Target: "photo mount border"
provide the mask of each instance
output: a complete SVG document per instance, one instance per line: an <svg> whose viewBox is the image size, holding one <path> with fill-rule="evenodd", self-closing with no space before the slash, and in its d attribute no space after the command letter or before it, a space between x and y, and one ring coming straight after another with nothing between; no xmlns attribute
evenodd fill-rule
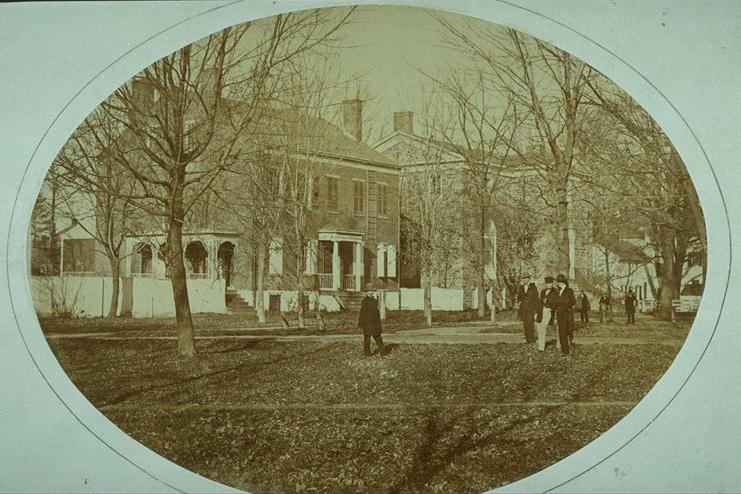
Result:
<svg viewBox="0 0 741 494"><path fill-rule="evenodd" d="M35 163L39 150L60 118L98 78L112 67L149 44L162 35L206 15L223 10L236 4L244 4L247 0L233 0L188 16L153 34L127 50L104 67L77 91L63 106L45 130L29 158L18 186L18 191L12 203L9 234L6 240L6 262L7 284L11 308L18 332L29 356L44 381L62 404L83 427L118 456L151 478L178 492L187 492L157 476L122 453L93 430L65 400L44 372L29 344L23 329L15 307L29 303L28 291L21 295L12 290L11 269L11 246L26 243L27 239L19 241L14 234L20 221L24 223L22 231L28 231L26 223L17 213L22 189L28 186L29 171ZM608 54L650 87L672 111L692 137L693 143L700 151L709 170L723 208L728 250L726 274L718 313L697 360L663 406L636 432L627 438L625 442L590 466L549 488L544 492L550 492L564 486L602 464L630 444L649 427L669 406L684 388L703 359L717 331L728 293L733 257L733 244L728 207L715 170L706 150L692 127L675 105L655 84L632 65L612 50L559 20L508 0L495 0L496 2L548 21L556 25ZM434 9L460 15L472 15L452 10L452 5L438 6L412 5L395 0L391 0L387 5ZM300 9L287 10L280 8L280 13L314 8L330 8L345 5L337 4L313 3ZM99 412L86 398L86 403L95 411ZM531 32L516 26L511 26L522 32ZM198 474L182 467L178 467L194 475ZM509 487L538 473L512 483ZM148 446L136 441L142 447L149 450ZM487 19L482 19L495 25L501 25ZM171 463L167 458L157 455L162 459ZM40 325L33 328L40 331Z"/></svg>

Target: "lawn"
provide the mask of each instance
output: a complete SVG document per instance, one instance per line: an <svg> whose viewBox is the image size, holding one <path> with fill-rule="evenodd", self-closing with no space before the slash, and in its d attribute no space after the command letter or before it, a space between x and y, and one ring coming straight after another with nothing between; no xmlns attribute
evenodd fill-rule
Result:
<svg viewBox="0 0 741 494"><path fill-rule="evenodd" d="M672 361L677 350L667 345L583 345L565 359L554 350L539 355L526 345L508 344L455 345L451 344L401 344L385 357L363 357L359 343L279 342L271 340L200 340L198 360L184 364L175 357L173 341L61 338L48 341L67 373L88 399L123 430L153 450L187 468L228 485L255 492L479 492L525 477L576 451L616 423L650 389Z"/></svg>
<svg viewBox="0 0 741 494"><path fill-rule="evenodd" d="M268 312L265 324L259 324L254 313L236 314L222 314L210 313L193 315L193 319L196 335L211 335L236 330L248 330L254 335L340 334L357 333L357 311L344 311L324 314L326 329L320 331L314 311L306 313L306 329L298 330L295 314L288 312L289 329L282 328L280 316L278 312ZM136 332L140 334L150 334L166 331L175 332L175 318L100 318L65 318L39 317L40 323L45 333L110 332ZM426 327L422 311L387 311L384 330L388 332ZM487 321L477 321L476 310L462 311L433 311L434 326L451 326L475 323L485 325ZM512 311L504 311L498 315L498 320L515 322L516 314Z"/></svg>

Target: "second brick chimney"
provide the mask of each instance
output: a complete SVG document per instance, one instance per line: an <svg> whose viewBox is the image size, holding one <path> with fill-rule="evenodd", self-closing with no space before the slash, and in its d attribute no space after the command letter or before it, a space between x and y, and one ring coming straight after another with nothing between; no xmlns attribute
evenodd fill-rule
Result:
<svg viewBox="0 0 741 494"><path fill-rule="evenodd" d="M342 125L344 131L358 141L362 141L362 111L363 101L359 99L351 99L342 101Z"/></svg>
<svg viewBox="0 0 741 494"><path fill-rule="evenodd" d="M413 112L409 111L404 111L402 112L394 112L393 117L393 128L394 132L399 131L412 135L414 134L413 127Z"/></svg>

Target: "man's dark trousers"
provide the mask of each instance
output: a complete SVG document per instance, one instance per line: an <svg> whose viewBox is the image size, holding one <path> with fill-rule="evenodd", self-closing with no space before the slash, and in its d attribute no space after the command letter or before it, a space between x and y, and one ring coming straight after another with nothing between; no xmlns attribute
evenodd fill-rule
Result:
<svg viewBox="0 0 741 494"><path fill-rule="evenodd" d="M376 334L372 335L368 334L364 334L364 351L365 355L371 355L371 336L373 337L379 350L383 350L384 345L381 334Z"/></svg>

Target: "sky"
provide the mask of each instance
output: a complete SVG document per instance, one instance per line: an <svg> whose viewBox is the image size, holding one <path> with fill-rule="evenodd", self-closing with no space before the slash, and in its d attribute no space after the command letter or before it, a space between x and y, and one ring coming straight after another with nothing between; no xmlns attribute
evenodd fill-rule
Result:
<svg viewBox="0 0 741 494"><path fill-rule="evenodd" d="M354 21L345 32L345 43L353 48L341 51L339 62L341 70L349 75L354 72L364 77L365 86L360 93L367 98L364 111L373 126L372 137L383 131L386 135L392 131L392 113L398 111L414 111L418 116L422 103L421 87L428 83L428 78L419 71L433 75L449 73L457 61L451 52L441 47L442 29L426 10L412 7L388 6L371 6L361 8ZM352 97L353 88L349 88L347 96ZM451 14L444 14L453 17L461 17Z"/></svg>

